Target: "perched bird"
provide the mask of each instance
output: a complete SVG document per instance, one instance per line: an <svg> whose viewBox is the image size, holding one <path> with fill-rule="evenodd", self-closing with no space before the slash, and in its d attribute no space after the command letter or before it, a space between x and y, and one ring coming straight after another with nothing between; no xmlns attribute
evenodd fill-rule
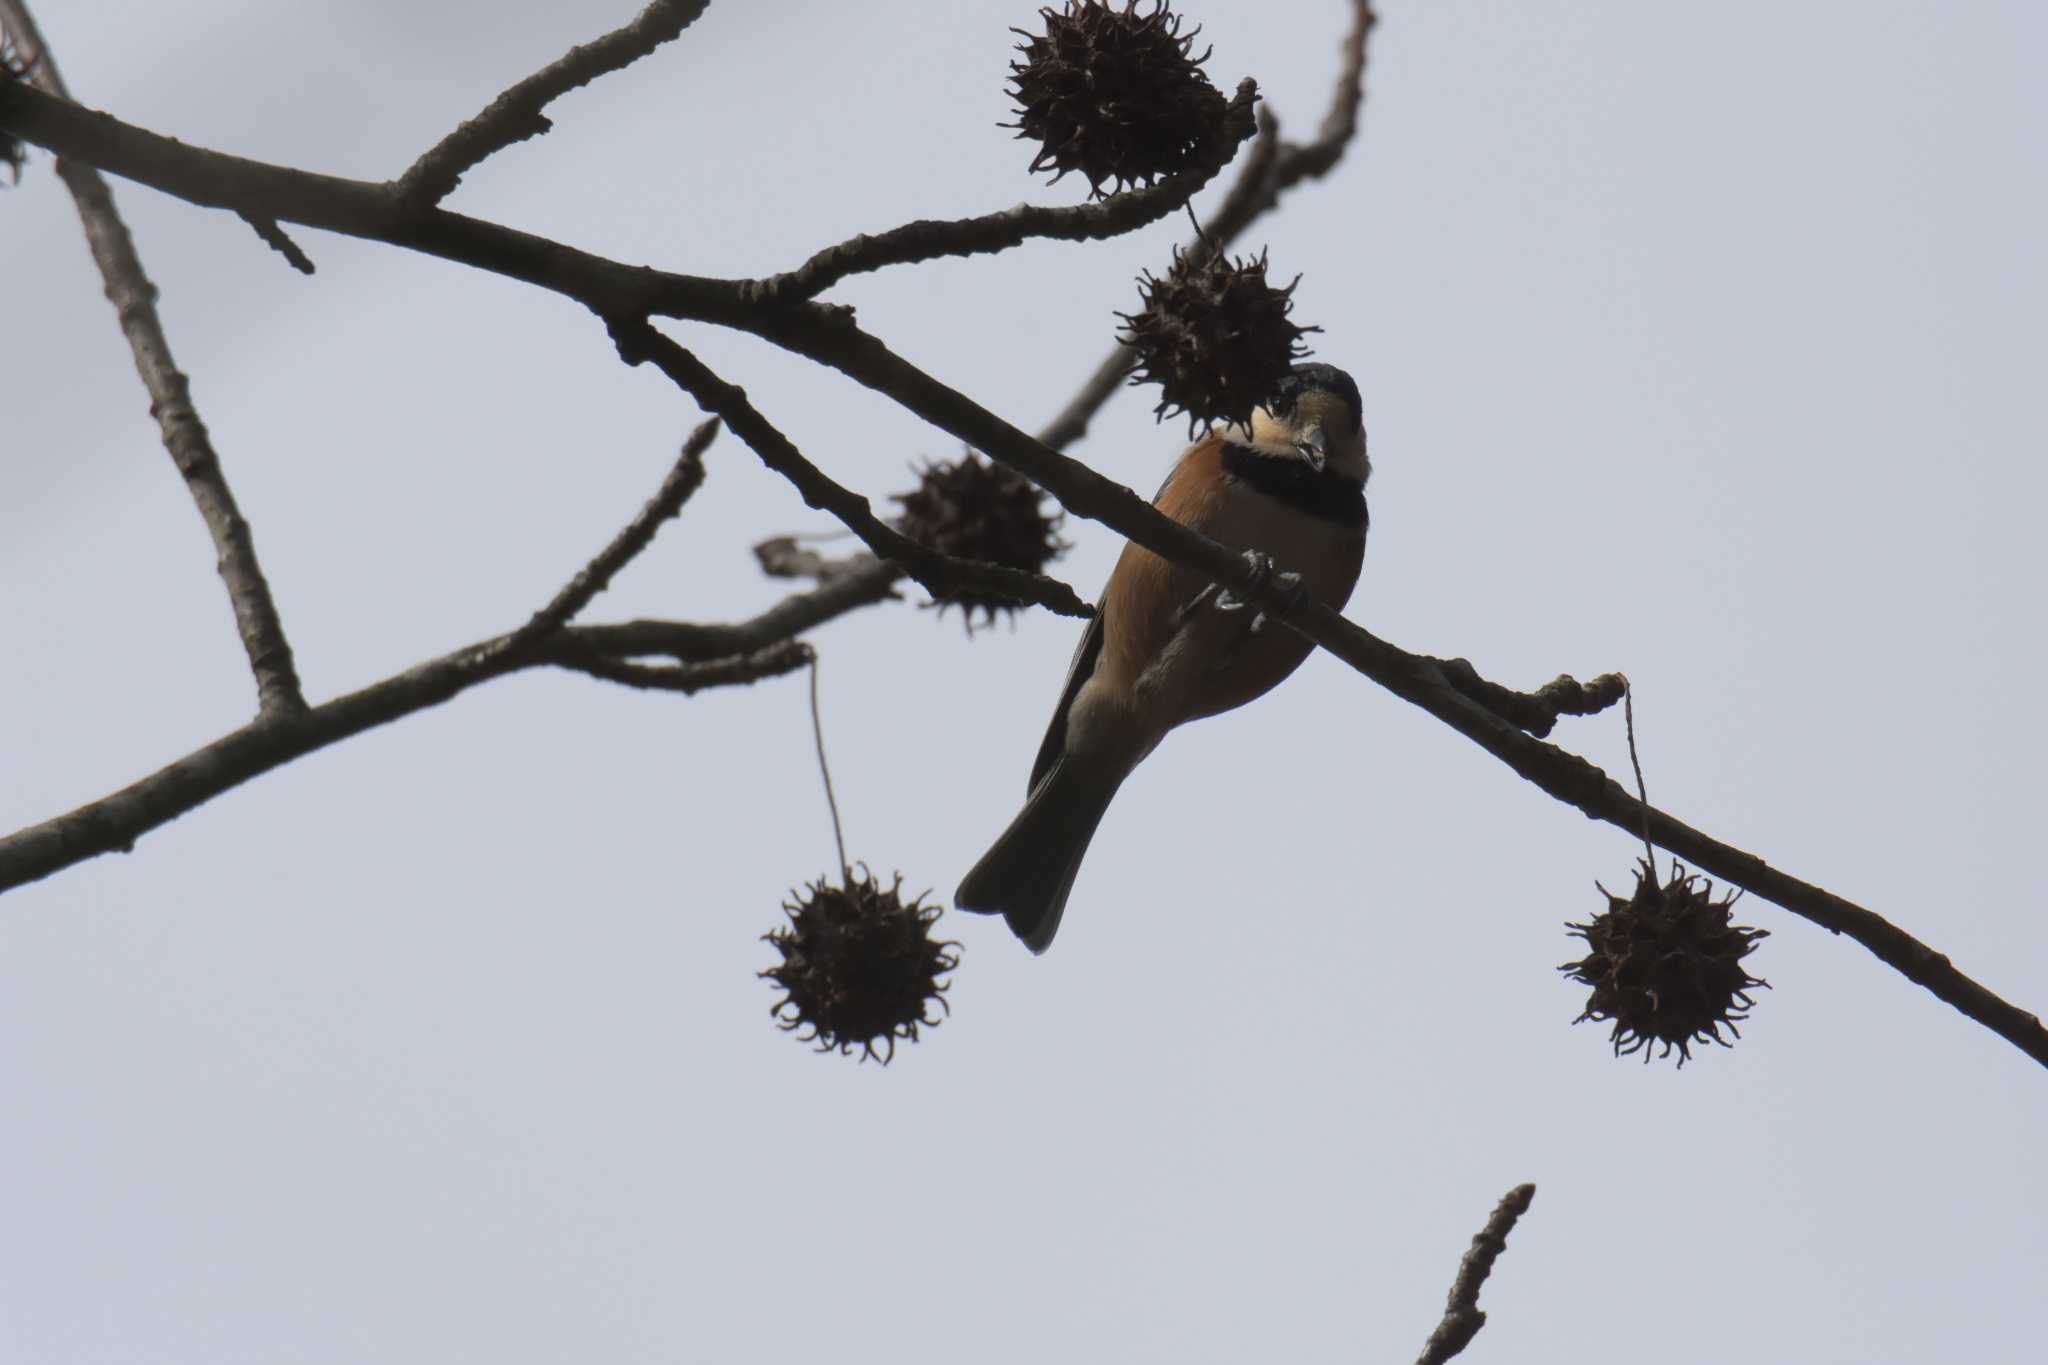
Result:
<svg viewBox="0 0 2048 1365"><path fill-rule="evenodd" d="M1092 835L1122 782L1175 726L1246 704L1273 688L1301 664L1313 646L1204 579L1132 543L1126 546L1079 647L1033 768L1023 810L961 882L954 901L961 910L1001 914L1034 953L1050 946ZM1153 502L1160 512L1220 542L1243 549L1255 563L1287 567L1295 589L1341 610L1360 573L1368 521L1363 487L1370 471L1358 386L1345 372L1324 364L1301 364L1246 427L1213 428L1183 453Z"/></svg>

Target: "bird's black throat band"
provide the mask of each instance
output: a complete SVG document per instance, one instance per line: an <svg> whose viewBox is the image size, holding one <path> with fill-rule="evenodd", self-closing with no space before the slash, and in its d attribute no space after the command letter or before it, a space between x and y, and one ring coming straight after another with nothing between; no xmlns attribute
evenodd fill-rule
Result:
<svg viewBox="0 0 2048 1365"><path fill-rule="evenodd" d="M1328 469L1316 471L1305 460L1291 456L1263 454L1252 448L1228 441L1222 445L1221 462L1224 473L1265 495L1316 518L1363 531L1368 523L1368 512L1362 482Z"/></svg>

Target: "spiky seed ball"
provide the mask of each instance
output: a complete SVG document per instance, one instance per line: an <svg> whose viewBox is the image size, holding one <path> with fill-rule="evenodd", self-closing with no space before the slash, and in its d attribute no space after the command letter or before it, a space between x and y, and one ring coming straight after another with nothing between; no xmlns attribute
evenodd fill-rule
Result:
<svg viewBox="0 0 2048 1365"><path fill-rule="evenodd" d="M1142 308L1136 314L1119 314L1126 326L1119 340L1137 353L1131 384L1157 383L1162 392L1154 414L1162 420L1178 410L1188 413L1191 432L1208 422L1247 426L1253 412L1291 375L1293 365L1309 353L1300 337L1322 329L1297 325L1290 318L1299 277L1282 289L1267 281L1267 254L1233 260L1217 252L1186 253L1176 248L1172 266L1162 279L1147 273L1140 278Z"/></svg>
<svg viewBox="0 0 2048 1365"><path fill-rule="evenodd" d="M849 868L843 886L820 879L783 906L790 923L762 937L781 951L782 963L759 973L785 993L770 1010L782 1029L799 1031L800 1041L817 1042L819 1051L855 1052L886 1064L893 1059L897 1040L917 1041L920 1026L937 1026L931 1005L950 1011L943 996L950 983L939 979L958 966L958 944L934 939L931 931L942 910L901 896L901 875L885 890L864 866L857 878Z"/></svg>
<svg viewBox="0 0 2048 1365"><path fill-rule="evenodd" d="M906 536L937 551L960 558L986 561L1035 574L1069 547L1057 534L1065 513L1055 503L1048 513L1046 496L1037 485L1006 467L982 460L970 452L958 461L927 463L921 470L918 488L892 497L903 508L895 524ZM971 633L979 609L991 624L999 611L1016 612L1017 602L984 593L968 592L931 604L941 608L958 603Z"/></svg>
<svg viewBox="0 0 2048 1365"><path fill-rule="evenodd" d="M1614 1021L1610 1038L1617 1056L1641 1051L1647 1063L1652 1043L1661 1044L1660 1060L1676 1048L1682 1068L1693 1042L1733 1045L1721 1036L1722 1027L1739 1039L1738 1025L1755 1005L1750 993L1769 984L1748 974L1742 961L1769 931L1732 924L1730 910L1736 897L1713 898L1713 883L1674 865L1670 882L1660 885L1654 866L1641 862L1633 895L1625 900L1601 889L1609 905L1588 923L1567 926L1590 947L1587 957L1558 969L1593 990L1578 1020Z"/></svg>
<svg viewBox="0 0 2048 1365"><path fill-rule="evenodd" d="M1021 60L1011 63L1011 94L1017 105L1016 135L1040 144L1029 170L1056 169L1055 181L1076 170L1090 183L1092 197L1101 197L1106 183L1117 189L1152 181L1216 158L1228 135L1228 102L1200 68L1210 54L1190 55L1199 28L1180 33L1181 19L1161 0L1148 12L1140 12L1137 0L1127 0L1121 8L1094 0L1069 0L1063 9L1041 8L1045 32L1038 37L1019 29Z"/></svg>

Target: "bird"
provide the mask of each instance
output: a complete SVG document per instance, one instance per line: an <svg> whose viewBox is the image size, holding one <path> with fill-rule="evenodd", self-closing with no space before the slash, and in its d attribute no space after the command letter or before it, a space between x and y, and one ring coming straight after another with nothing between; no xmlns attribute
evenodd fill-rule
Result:
<svg viewBox="0 0 2048 1365"><path fill-rule="evenodd" d="M1201 575L1129 542L1114 568L1075 656L1033 767L1021 811L961 881L953 901L959 910L1003 915L1014 933L1037 955L1053 942L1085 853L1121 783L1173 728L1244 705L1276 687L1304 661L1313 645ZM1181 454L1152 505L1183 525L1242 551L1260 574L1280 583L1295 601L1309 595L1341 611L1361 572L1368 521L1364 487L1371 471L1358 386L1347 373L1326 363L1297 364L1247 423L1213 426Z"/></svg>

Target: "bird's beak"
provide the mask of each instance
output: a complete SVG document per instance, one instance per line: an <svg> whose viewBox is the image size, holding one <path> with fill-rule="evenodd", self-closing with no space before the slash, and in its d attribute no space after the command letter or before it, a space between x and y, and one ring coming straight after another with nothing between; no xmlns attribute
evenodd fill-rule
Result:
<svg viewBox="0 0 2048 1365"><path fill-rule="evenodd" d="M1310 427L1301 433L1295 444L1298 452L1317 474L1323 472L1328 459L1327 439L1323 430L1319 424Z"/></svg>

